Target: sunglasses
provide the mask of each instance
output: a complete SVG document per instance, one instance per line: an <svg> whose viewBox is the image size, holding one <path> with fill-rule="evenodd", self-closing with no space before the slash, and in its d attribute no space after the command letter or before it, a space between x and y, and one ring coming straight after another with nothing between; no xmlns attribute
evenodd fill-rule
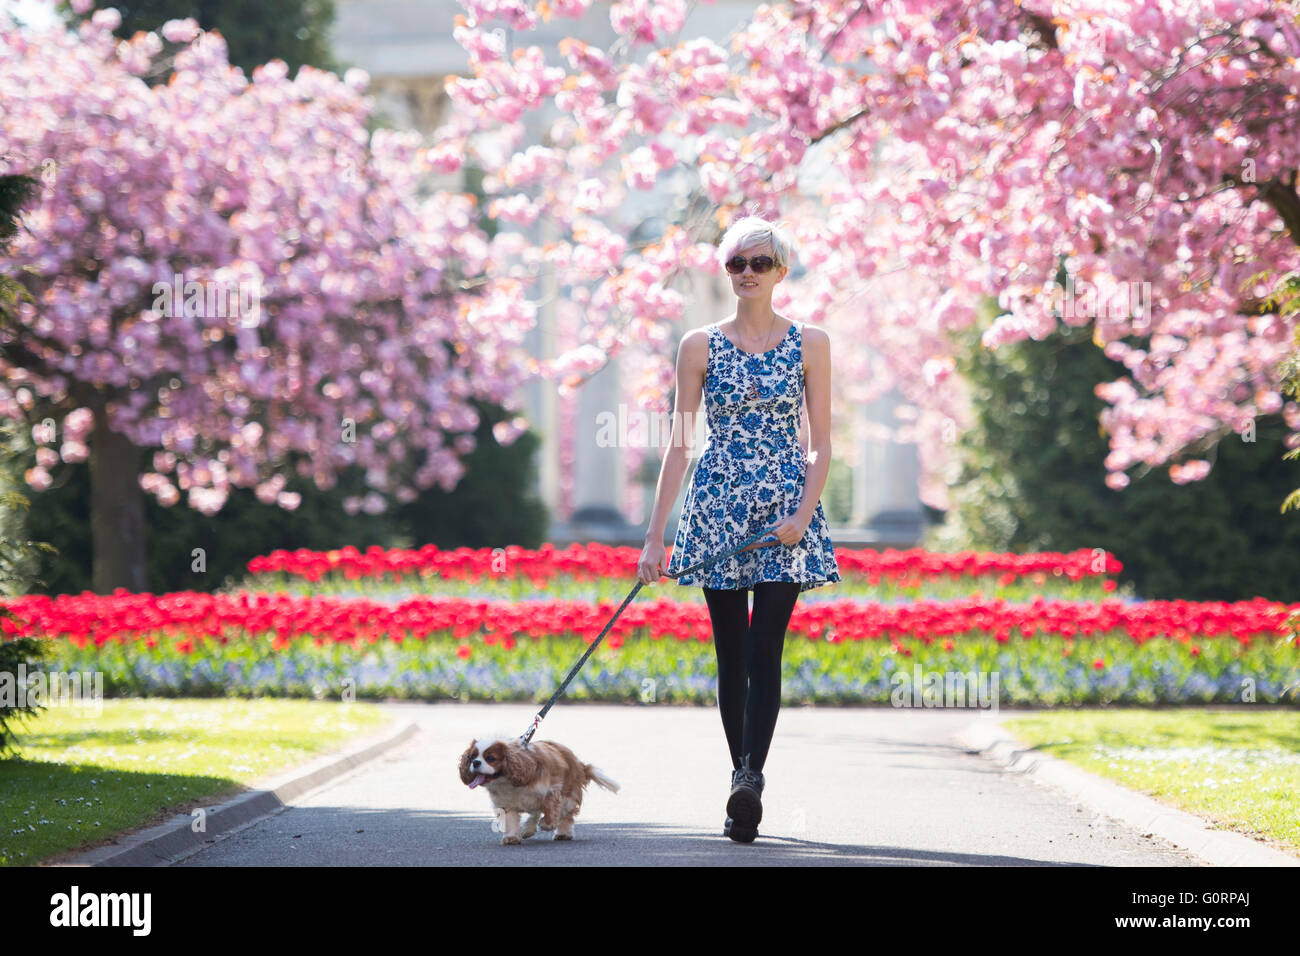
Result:
<svg viewBox="0 0 1300 956"><path fill-rule="evenodd" d="M738 275L744 272L747 264L751 266L755 274L765 274L774 267L775 263L772 257L765 255L761 255L747 259L742 256L734 256L725 263L726 270L733 275Z"/></svg>

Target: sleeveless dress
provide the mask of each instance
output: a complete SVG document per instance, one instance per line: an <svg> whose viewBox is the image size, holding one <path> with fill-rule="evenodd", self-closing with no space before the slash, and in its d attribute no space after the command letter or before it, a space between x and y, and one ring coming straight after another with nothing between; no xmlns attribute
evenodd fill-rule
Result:
<svg viewBox="0 0 1300 956"><path fill-rule="evenodd" d="M709 354L704 386L708 439L696 467L682 509L667 571L671 573L722 553L794 514L802 500L808 458L797 437L804 392L801 324L793 323L779 345L761 354L746 353L735 345L715 326L708 326ZM801 582L800 592L841 580L822 505L819 501L802 540L792 548L779 543L740 552L675 580L679 585L741 590L765 581Z"/></svg>

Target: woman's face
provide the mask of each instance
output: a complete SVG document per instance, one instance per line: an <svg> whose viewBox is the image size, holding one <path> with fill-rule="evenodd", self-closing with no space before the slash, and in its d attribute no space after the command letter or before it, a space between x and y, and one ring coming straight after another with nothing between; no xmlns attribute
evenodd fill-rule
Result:
<svg viewBox="0 0 1300 956"><path fill-rule="evenodd" d="M744 272L738 275L727 273L732 283L733 290L738 297L743 298L770 299L775 285L784 278L787 271L786 267L774 267L762 275L753 271L752 265L747 265ZM733 255L738 255L750 259L755 256L764 255L775 258L770 244L758 243L753 245L738 248Z"/></svg>

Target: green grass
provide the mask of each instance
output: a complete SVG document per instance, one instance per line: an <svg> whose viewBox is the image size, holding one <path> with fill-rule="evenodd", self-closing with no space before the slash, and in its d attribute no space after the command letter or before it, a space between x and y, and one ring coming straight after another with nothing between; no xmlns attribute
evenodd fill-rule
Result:
<svg viewBox="0 0 1300 956"><path fill-rule="evenodd" d="M392 719L378 707L364 703L282 700L104 699L100 716L87 716L65 706L53 706L17 727L18 756L0 760L0 866L27 865L104 843L124 831L161 822L179 812L212 805L262 777L282 771L342 745L349 738L378 731Z"/></svg>
<svg viewBox="0 0 1300 956"><path fill-rule="evenodd" d="M1213 822L1216 826L1269 842L1279 849L1300 856L1300 723L1294 710L1203 709L1181 708L1157 711L1134 709L1063 711L1002 720L1003 725L1018 738L1040 750Z"/></svg>

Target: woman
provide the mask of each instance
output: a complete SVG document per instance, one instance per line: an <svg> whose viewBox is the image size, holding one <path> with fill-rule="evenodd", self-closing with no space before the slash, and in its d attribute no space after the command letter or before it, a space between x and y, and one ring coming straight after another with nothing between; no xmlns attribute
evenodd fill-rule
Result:
<svg viewBox="0 0 1300 956"><path fill-rule="evenodd" d="M841 580L820 501L830 468L830 342L825 330L794 323L772 311L774 285L786 277L794 249L786 231L760 218L744 217L725 233L717 251L737 297L736 313L719 324L690 331L683 338L678 351L672 439L664 460L637 574L648 585L665 574L663 537L669 512L683 481L688 459L684 440L705 402L710 435L685 497L669 573L725 552L766 529L779 540L760 542L679 580L677 584L702 587L711 620L718 667L718 704L734 769L723 834L738 842L753 842L762 813L763 768L780 708L782 644L800 591ZM800 424L806 391L810 447L805 447ZM748 592L755 593L750 617Z"/></svg>

